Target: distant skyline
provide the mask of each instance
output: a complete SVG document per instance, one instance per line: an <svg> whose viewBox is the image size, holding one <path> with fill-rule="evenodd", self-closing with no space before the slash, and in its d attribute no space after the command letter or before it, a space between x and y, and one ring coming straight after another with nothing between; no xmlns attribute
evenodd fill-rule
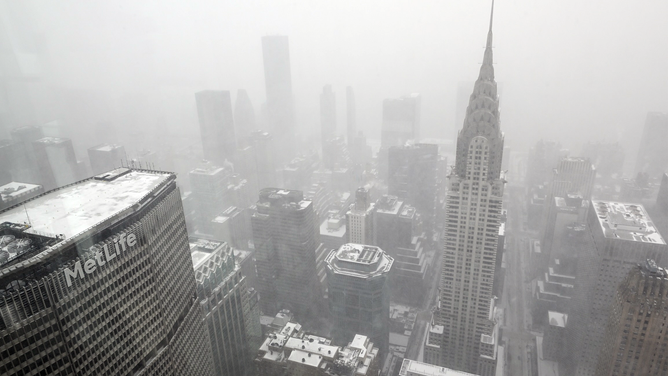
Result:
<svg viewBox="0 0 668 376"><path fill-rule="evenodd" d="M158 117L162 117L171 132L198 132L194 93L202 89L229 90L246 89L256 109L266 101L262 63L261 36L279 34L289 36L289 41L298 128L316 136L319 128L319 94L324 84L331 84L340 104L344 102L345 86L352 86L356 92L358 127L370 138L379 139L383 99L416 92L422 93L422 136L453 139L461 124L455 124L458 84L475 80L484 44L490 1L369 1L361 3L350 1L250 1L238 3L167 3L158 1L97 3L78 1L40 2L32 0L20 2L0 1L0 17L10 44L19 52L21 66L42 72L49 84L104 92L113 102L106 110L122 130L134 97L142 100L140 122L151 132ZM668 1L652 0L637 3L605 0L539 2L528 0L501 0L495 5L495 68L504 88L500 120L510 149L525 150L541 138L559 140L576 155L586 140L621 141L631 157L635 156L647 111L668 111L668 22ZM35 65L25 35L35 32L40 45L45 45L47 59ZM346 106L338 106L336 115L343 120ZM572 135L582 133L582 141Z"/></svg>

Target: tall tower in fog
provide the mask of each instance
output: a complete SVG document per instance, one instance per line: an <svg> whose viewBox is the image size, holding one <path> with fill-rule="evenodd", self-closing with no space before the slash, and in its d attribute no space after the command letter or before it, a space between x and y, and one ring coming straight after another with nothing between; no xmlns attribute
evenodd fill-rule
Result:
<svg viewBox="0 0 668 376"><path fill-rule="evenodd" d="M349 145L353 144L354 140L356 136L356 109L354 92L351 86L346 87L346 110L347 132L347 141Z"/></svg>
<svg viewBox="0 0 668 376"><path fill-rule="evenodd" d="M254 109L246 90L240 88L237 93L234 110L234 118L236 134L237 138L247 137L252 132L256 130L256 126Z"/></svg>
<svg viewBox="0 0 668 376"><path fill-rule="evenodd" d="M226 159L231 162L233 159L236 146L235 133L231 97L229 91L219 91L208 90L195 93L204 155L206 159L219 166L223 165Z"/></svg>
<svg viewBox="0 0 668 376"><path fill-rule="evenodd" d="M332 163L333 158L328 154L327 141L335 137L336 137L336 99L333 91L331 85L325 85L320 96L321 140L321 144L323 153L322 157L326 167L333 168Z"/></svg>
<svg viewBox="0 0 668 376"><path fill-rule="evenodd" d="M267 102L267 110L272 133L276 135L289 134L294 133L294 107L291 80L291 72L288 36L262 36L262 43L263 57Z"/></svg>
<svg viewBox="0 0 668 376"><path fill-rule="evenodd" d="M447 217L453 219L445 224L444 248L438 308L435 312L425 348L425 360L430 363L477 374L489 374L495 363L498 335L492 290L504 186L504 180L501 176L501 167L504 137L499 125L499 104L493 66L492 41L492 20L491 16L483 63L469 102L463 127L458 136L455 168L448 178Z"/></svg>

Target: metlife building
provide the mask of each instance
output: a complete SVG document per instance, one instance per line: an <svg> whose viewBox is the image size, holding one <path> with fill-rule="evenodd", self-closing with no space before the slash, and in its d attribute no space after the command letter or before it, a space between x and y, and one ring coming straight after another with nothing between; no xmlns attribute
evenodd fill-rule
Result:
<svg viewBox="0 0 668 376"><path fill-rule="evenodd" d="M173 174L122 168L48 192L0 212L0 375L213 375L212 351L196 294L196 287L180 194Z"/></svg>

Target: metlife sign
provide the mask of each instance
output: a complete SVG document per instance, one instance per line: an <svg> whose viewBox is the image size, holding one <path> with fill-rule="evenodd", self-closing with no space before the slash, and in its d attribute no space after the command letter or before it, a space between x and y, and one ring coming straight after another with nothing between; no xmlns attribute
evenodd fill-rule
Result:
<svg viewBox="0 0 668 376"><path fill-rule="evenodd" d="M127 234L123 233L114 237L110 245L108 241L101 247L97 245L91 246L89 250L95 254L94 258L89 259L83 262L79 260L74 264L73 269L65 268L64 273L68 287L72 286L73 280L79 278L84 279L86 275L94 273L98 267L102 267L108 262L125 252L131 249L137 245L137 239L135 234Z"/></svg>

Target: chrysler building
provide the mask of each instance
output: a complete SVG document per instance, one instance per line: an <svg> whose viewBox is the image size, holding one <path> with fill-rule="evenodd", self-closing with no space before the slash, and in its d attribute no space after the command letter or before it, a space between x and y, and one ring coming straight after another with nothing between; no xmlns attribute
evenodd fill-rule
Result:
<svg viewBox="0 0 668 376"><path fill-rule="evenodd" d="M504 185L501 168L504 137L499 125L499 104L493 66L492 35L493 4L483 62L469 101L464 124L458 135L455 166L448 178L448 187L444 246L438 304L434 311L425 348L425 362L481 375L495 374L498 339L497 313L492 292Z"/></svg>

